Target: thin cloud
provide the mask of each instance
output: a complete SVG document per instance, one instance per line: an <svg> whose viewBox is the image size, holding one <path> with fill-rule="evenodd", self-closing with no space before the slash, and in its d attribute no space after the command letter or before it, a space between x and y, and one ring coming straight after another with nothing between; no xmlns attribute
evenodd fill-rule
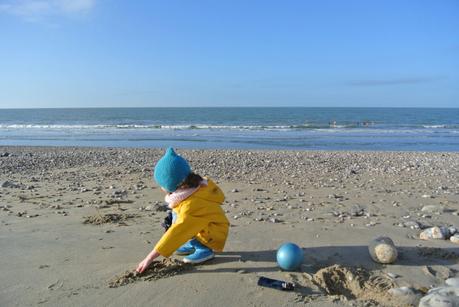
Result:
<svg viewBox="0 0 459 307"><path fill-rule="evenodd" d="M43 19L47 17L69 14L84 13L89 11L95 6L95 0L10 0L0 4L0 13L8 14L20 17L28 21L35 21Z"/></svg>
<svg viewBox="0 0 459 307"><path fill-rule="evenodd" d="M380 86L403 85L407 85L423 83L428 83L438 81L446 78L444 77L414 77L410 78L405 78L383 79L374 79L356 80L349 82L349 85L354 86Z"/></svg>
<svg viewBox="0 0 459 307"><path fill-rule="evenodd" d="M89 11L94 6L95 2L94 0L59 0L58 2L57 0L60 9L65 12L78 12Z"/></svg>

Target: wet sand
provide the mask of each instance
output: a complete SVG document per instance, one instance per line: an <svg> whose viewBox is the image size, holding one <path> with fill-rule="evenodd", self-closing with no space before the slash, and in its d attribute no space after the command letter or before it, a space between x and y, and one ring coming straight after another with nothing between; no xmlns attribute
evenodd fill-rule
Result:
<svg viewBox="0 0 459 307"><path fill-rule="evenodd" d="M177 150L189 161L196 172L216 180L226 194L224 208L231 223L230 233L225 250L208 263L176 272L160 267L154 277L132 278L129 274L150 250L163 233L161 222L166 215L162 193L152 181L152 167L164 151L157 149L120 149L29 147L0 147L0 306L124 306L128 305L195 306L289 306L306 304L310 306L349 306L396 305L401 301L388 293L390 288L408 286L420 296L430 287L443 284L446 278L457 276L459 268L459 245L448 240L419 240L421 231L432 226L459 227L459 153L381 152L325 152L210 150ZM398 261L390 265L377 264L370 259L367 246L371 239L380 235L389 236L395 243L399 253ZM294 272L281 271L275 261L276 250L283 242L294 242L304 249L305 257L301 268ZM259 276L263 276L294 282L297 289L291 293L256 286ZM111 282L125 278L129 281L110 288Z"/></svg>

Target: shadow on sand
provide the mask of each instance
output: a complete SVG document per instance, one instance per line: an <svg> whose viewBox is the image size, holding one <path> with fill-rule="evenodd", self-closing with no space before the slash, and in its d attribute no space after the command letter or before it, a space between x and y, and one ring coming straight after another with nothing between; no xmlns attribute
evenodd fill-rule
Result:
<svg viewBox="0 0 459 307"><path fill-rule="evenodd" d="M354 267L362 267L368 270L375 270L384 268L384 265L373 262L369 255L367 246L323 246L319 247L313 247L303 248L304 254L304 259L301 271L313 274L319 269L336 264ZM202 266L197 272L201 273L206 272L235 272L239 270L256 273L261 272L274 272L280 270L276 262L276 250L264 250L260 251L229 251L220 253L212 260L206 263L212 267ZM395 264L405 266L442 265L451 265L459 263L459 247L454 248L421 247L413 246L398 246L399 257ZM215 268L216 265L228 263L231 262L237 262L242 264L228 268ZM260 267L258 266L250 267L245 262L268 262L269 266Z"/></svg>
<svg viewBox="0 0 459 307"><path fill-rule="evenodd" d="M371 260L367 246L323 246L321 247L315 247L303 248L304 254L304 260L302 266L295 272L301 272L313 275L323 268L330 267L336 264L345 267L358 267L363 269L368 272L384 269L385 265L379 264ZM261 251L231 251L219 253L215 258L189 273L234 273L242 270L246 273L259 273L282 272L276 262L276 250L263 250ZM396 264L400 266L448 265L459 264L459 248L446 248L407 246L397 246L399 256ZM312 299L323 295L327 290L322 289L313 282L308 285L298 281L303 278L293 274L289 276L296 284L294 292L299 295L299 299L303 298ZM347 298L354 299L357 294L346 288L347 283L346 280L332 281L342 285L342 294L348 293ZM381 280L385 288L393 286L390 280L386 277ZM256 264L250 265L257 262L264 264ZM372 284L372 288L377 287ZM365 283L370 280L364 280Z"/></svg>

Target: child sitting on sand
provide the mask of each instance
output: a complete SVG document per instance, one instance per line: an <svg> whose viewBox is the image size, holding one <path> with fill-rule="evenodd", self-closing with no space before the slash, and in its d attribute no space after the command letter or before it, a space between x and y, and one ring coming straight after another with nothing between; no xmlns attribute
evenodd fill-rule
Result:
<svg viewBox="0 0 459 307"><path fill-rule="evenodd" d="M175 251L181 255L188 255L182 260L187 263L201 263L214 257L214 251L222 251L228 234L229 223L221 207L225 195L213 181L204 179L200 176L192 172L188 163L185 159L175 153L172 148L168 148L165 154L157 163L154 170L154 178L157 183L166 194L165 199L175 216L173 224L164 234L154 248L137 267L136 271L140 273L147 269L153 260L159 256L168 257Z"/></svg>

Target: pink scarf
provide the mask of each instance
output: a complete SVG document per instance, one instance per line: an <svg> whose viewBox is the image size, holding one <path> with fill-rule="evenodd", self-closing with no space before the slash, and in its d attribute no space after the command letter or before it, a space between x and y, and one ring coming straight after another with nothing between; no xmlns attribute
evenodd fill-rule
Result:
<svg viewBox="0 0 459 307"><path fill-rule="evenodd" d="M193 188L183 189L179 189L174 192L169 194L165 196L165 200L168 204L169 208L174 208L181 202L186 199L198 190L202 186L207 186L207 180L202 180L199 187Z"/></svg>

